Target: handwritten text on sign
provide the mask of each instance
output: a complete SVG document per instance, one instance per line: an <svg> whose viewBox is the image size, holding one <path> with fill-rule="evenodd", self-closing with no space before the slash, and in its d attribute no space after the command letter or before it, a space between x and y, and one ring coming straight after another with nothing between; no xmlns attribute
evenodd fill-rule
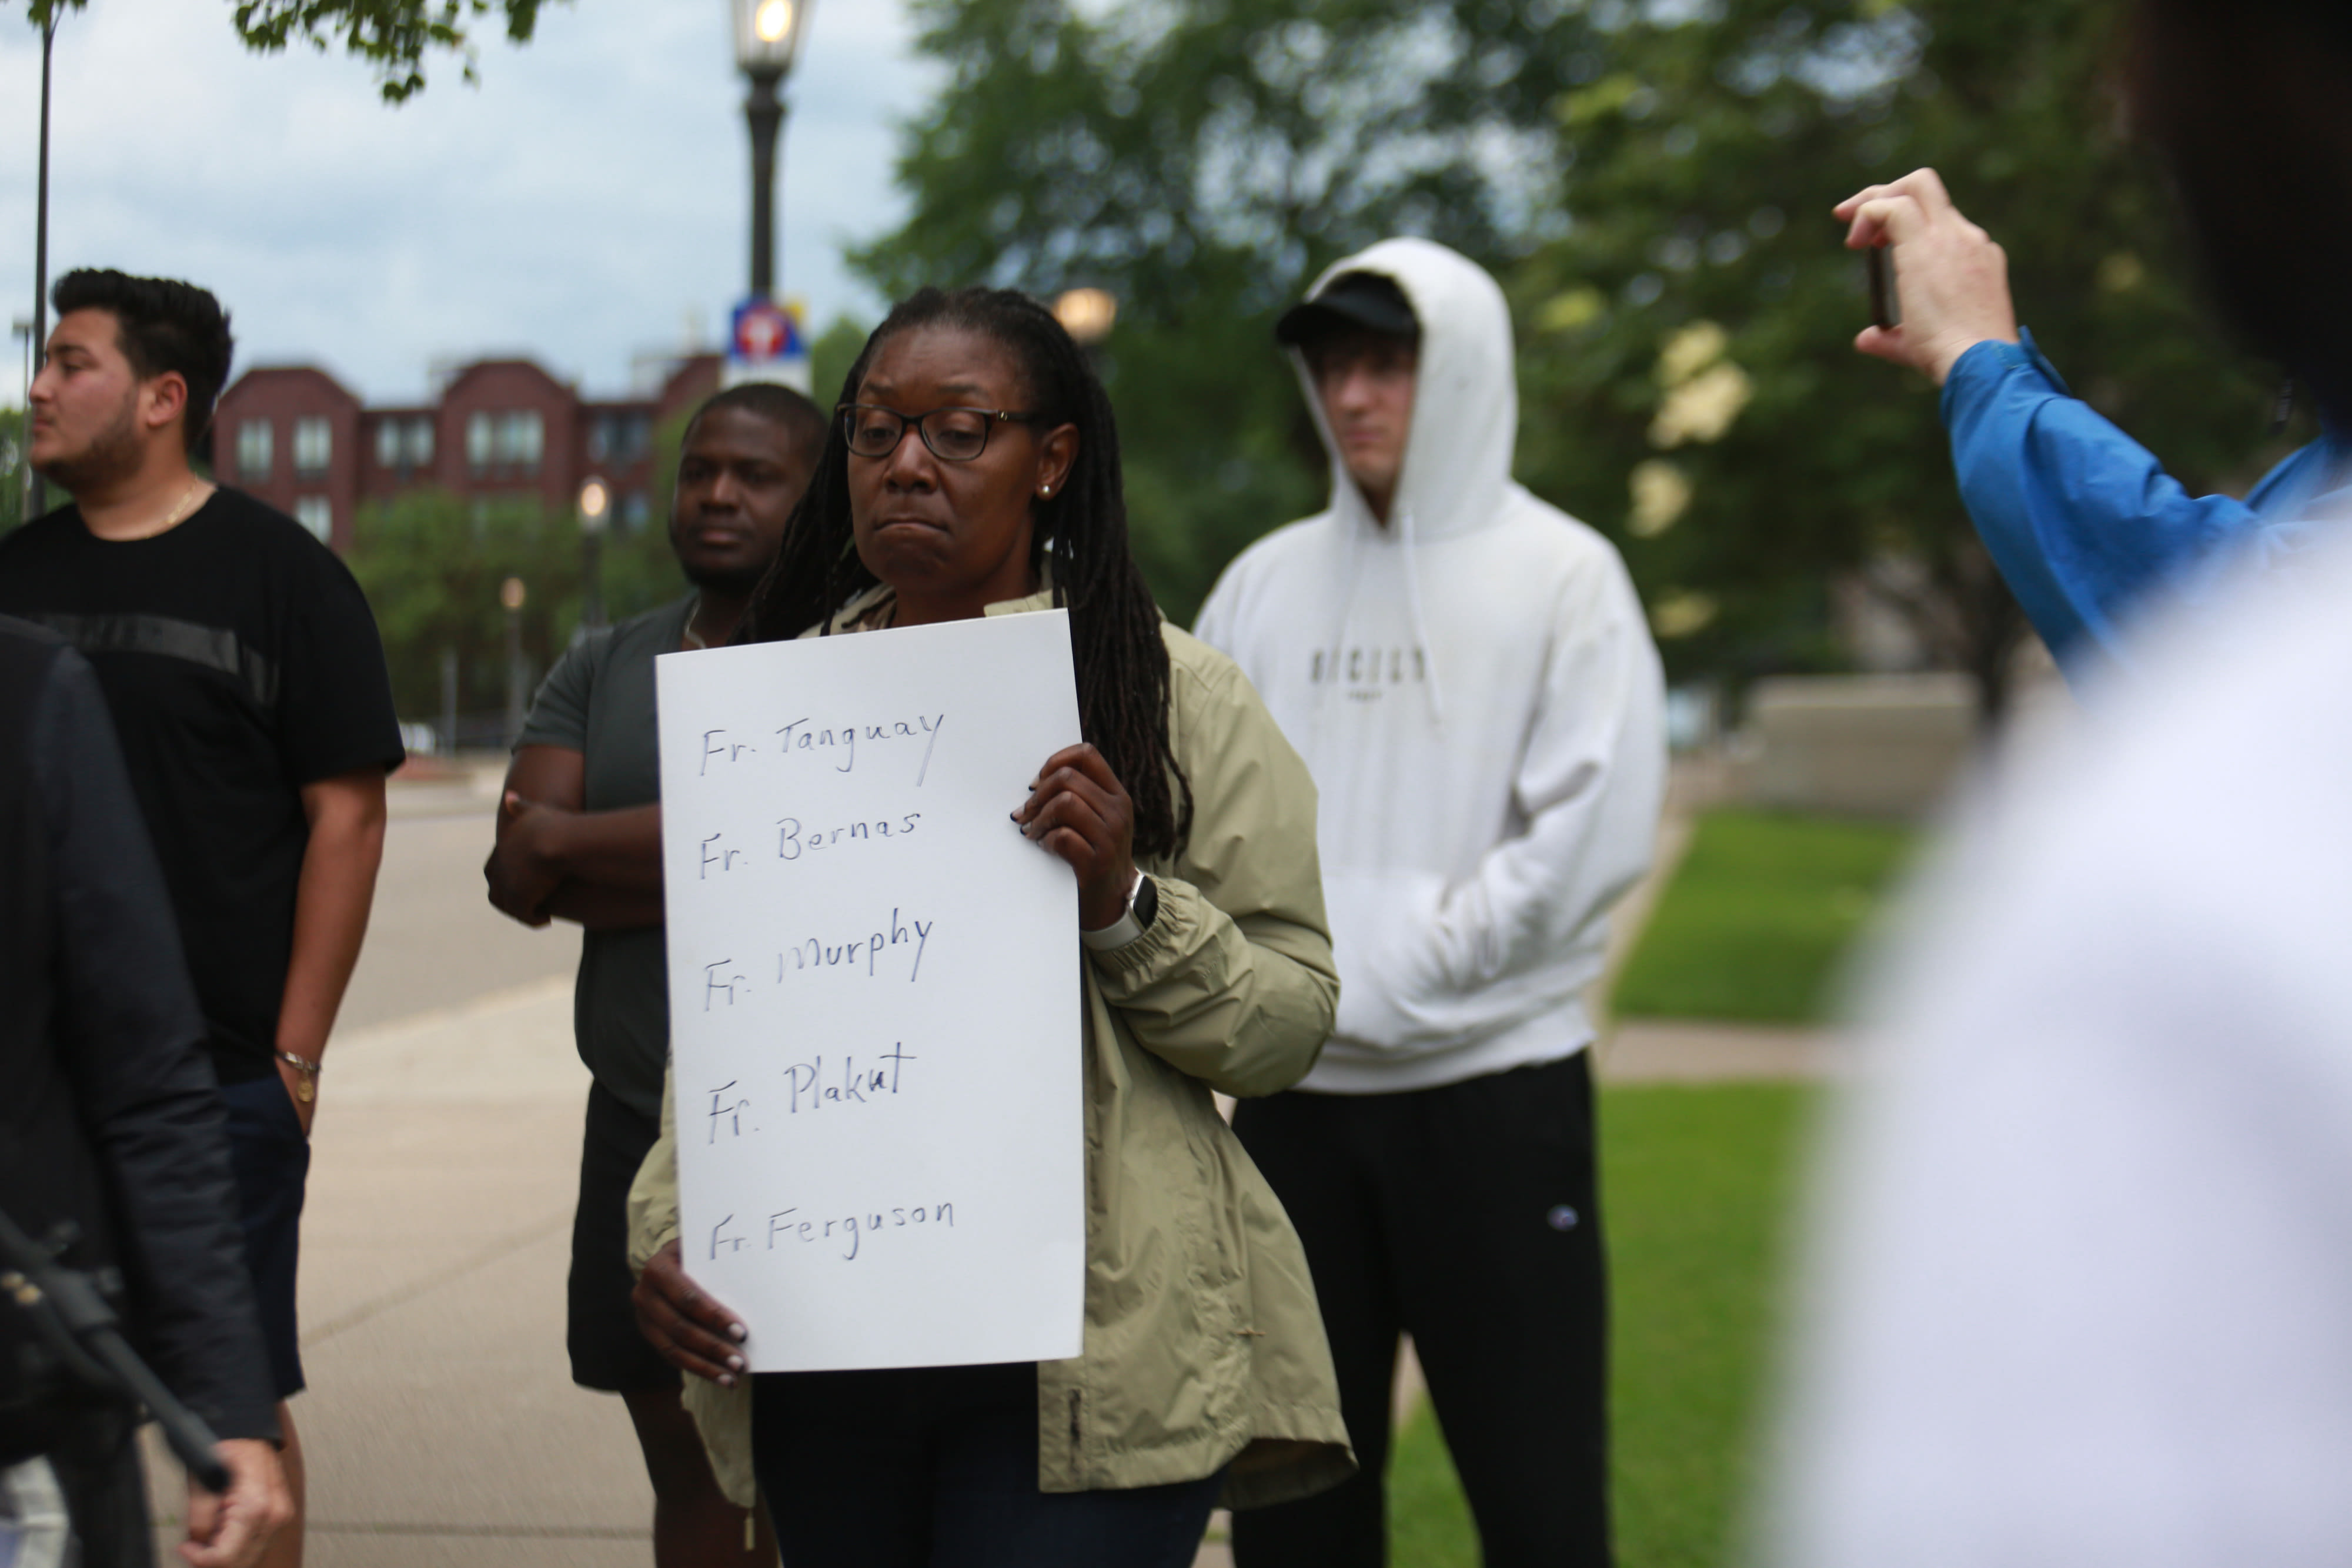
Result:
<svg viewBox="0 0 2352 1568"><path fill-rule="evenodd" d="M745 1320L753 1370L819 1370L1058 1359L1080 1352L1084 1270L1082 1067L1075 881L1067 866L1026 840L1008 819L1047 757L1079 737L1066 612L1055 612L663 656L657 668L668 956L685 1267Z"/></svg>

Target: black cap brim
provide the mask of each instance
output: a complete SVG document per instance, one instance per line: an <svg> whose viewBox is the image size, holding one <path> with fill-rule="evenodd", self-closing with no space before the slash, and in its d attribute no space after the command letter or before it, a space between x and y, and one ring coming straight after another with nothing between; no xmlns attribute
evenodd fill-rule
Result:
<svg viewBox="0 0 2352 1568"><path fill-rule="evenodd" d="M1407 340L1418 340L1419 321L1393 282L1366 274L1337 279L1322 295L1292 308L1278 319L1275 330L1278 342L1301 349L1336 331L1349 329L1367 330Z"/></svg>

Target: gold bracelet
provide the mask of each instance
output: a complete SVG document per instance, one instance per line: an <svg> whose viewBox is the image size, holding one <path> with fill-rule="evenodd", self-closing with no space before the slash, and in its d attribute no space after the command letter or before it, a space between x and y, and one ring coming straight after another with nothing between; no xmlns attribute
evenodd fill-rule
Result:
<svg viewBox="0 0 2352 1568"><path fill-rule="evenodd" d="M309 1103L316 1098L315 1081L322 1070L322 1061L311 1060L279 1049L275 1053L280 1061L294 1067L304 1075L295 1090L295 1096L300 1103Z"/></svg>

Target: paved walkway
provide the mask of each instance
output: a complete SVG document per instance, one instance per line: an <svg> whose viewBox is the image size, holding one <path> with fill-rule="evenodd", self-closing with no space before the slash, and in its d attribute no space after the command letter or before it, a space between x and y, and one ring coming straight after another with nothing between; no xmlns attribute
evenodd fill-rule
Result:
<svg viewBox="0 0 2352 1568"><path fill-rule="evenodd" d="M533 934L494 914L481 899L478 865L489 841L489 793L464 782L399 787L370 942L330 1055L315 1140L300 1285L310 1391L295 1404L310 1458L310 1568L641 1568L649 1562L650 1491L620 1402L572 1386L563 1349L564 1281L586 1075L572 1047L570 980L579 945L569 927ZM1828 1048L1812 1035L1645 1022L1619 1029L1600 1059L1605 1082L1805 1074L1822 1070ZM1419 1398L1419 1375L1407 1354L1398 1385L1401 1414ZM1228 1564L1221 1517L1201 1555L1202 1565ZM179 1512L175 1486L158 1484L159 1518ZM1646 909L1646 889L1629 906L1624 943ZM1662 871L1680 853L1680 829L1670 825Z"/></svg>

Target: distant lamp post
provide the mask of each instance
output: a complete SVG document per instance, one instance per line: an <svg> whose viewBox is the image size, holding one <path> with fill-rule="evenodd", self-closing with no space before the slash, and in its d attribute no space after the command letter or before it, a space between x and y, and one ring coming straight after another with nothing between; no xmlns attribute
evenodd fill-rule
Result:
<svg viewBox="0 0 2352 1568"><path fill-rule="evenodd" d="M47 298L47 256L51 75L53 46L61 6L52 5L42 23L41 78L37 158L34 314L31 324L30 367L26 390L26 420L20 441L22 497L19 520L29 521L43 509L43 484L30 464L30 374L38 372L46 349Z"/></svg>
<svg viewBox="0 0 2352 1568"><path fill-rule="evenodd" d="M752 212L751 246L751 293L757 298L774 298L776 146L785 110L777 91L793 66L813 0L731 0L736 62L750 80L751 91L744 107L752 141Z"/></svg>
<svg viewBox="0 0 2352 1568"><path fill-rule="evenodd" d="M582 545L583 590L583 627L586 630L597 630L606 624L601 585L601 544L607 526L612 496L604 479L592 476L583 485L577 500Z"/></svg>
<svg viewBox="0 0 2352 1568"><path fill-rule="evenodd" d="M520 736L526 717L525 674L521 641L521 615L527 595L526 583L519 577L508 577L500 586L499 598L506 613L507 693L506 738L509 748Z"/></svg>
<svg viewBox="0 0 2352 1568"><path fill-rule="evenodd" d="M1078 287L1063 292L1054 302L1053 314L1075 341L1083 347L1092 349L1108 338L1115 322L1118 305L1114 295L1099 287Z"/></svg>

